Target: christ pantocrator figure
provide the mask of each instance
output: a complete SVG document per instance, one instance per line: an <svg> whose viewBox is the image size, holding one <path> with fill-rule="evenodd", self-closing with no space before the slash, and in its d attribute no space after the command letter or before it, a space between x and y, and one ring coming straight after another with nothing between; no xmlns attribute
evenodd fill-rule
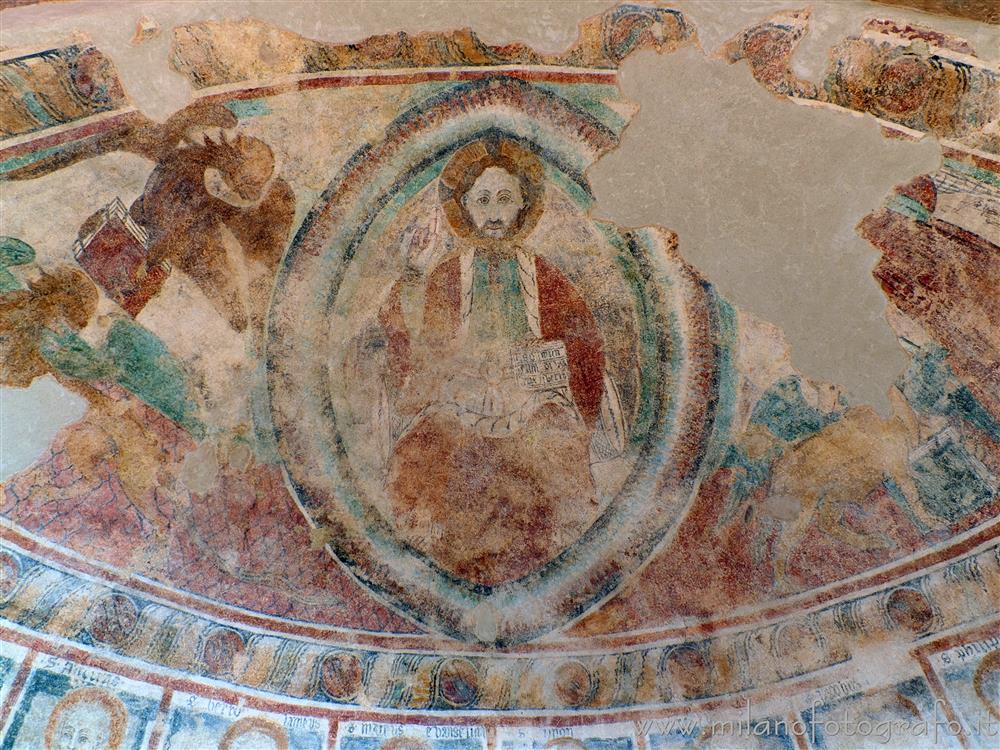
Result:
<svg viewBox="0 0 1000 750"><path fill-rule="evenodd" d="M616 390L606 374L602 335L583 297L555 266L534 252L524 239L539 221L545 188L544 168L536 156L513 141L504 139L473 142L456 152L439 179L441 204L455 237L455 249L426 275L419 327L404 310L406 285L397 283L379 312L379 321L388 350L387 399L398 426L389 445L386 483L396 530L405 541L455 575L477 583L494 584L519 578L544 564L581 535L597 517L599 506L589 463L595 428L609 433L606 443L621 452L625 439ZM404 251L411 256L425 252L431 233L419 230L406 235Z"/></svg>

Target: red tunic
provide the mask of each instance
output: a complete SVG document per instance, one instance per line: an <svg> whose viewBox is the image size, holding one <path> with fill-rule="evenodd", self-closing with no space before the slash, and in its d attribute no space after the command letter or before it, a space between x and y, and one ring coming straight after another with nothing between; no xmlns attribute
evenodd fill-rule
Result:
<svg viewBox="0 0 1000 750"><path fill-rule="evenodd" d="M604 355L601 335L593 316L580 295L565 276L553 265L539 256L535 256L542 340L562 340L566 346L570 372L570 388L575 402L588 427L593 427L599 413L603 389ZM425 299L424 336L436 339L443 344L458 337L461 320L461 280L460 261L457 255L438 265L429 277ZM410 335L403 318L398 287L393 292L379 316L388 338L389 358L392 365L392 384L399 388L410 373L412 365Z"/></svg>
<svg viewBox="0 0 1000 750"><path fill-rule="evenodd" d="M564 342L568 362L570 390L579 416L550 403L539 407L516 433L502 437L480 434L449 414L432 412L420 417L395 446L389 464L388 484L394 523L401 537L453 574L477 583L494 584L518 578L548 562L586 530L596 517L598 506L590 464L590 444L603 393L604 358L601 336L592 314L575 288L553 265L536 256L535 262L542 340ZM434 351L448 352L460 347L462 294L460 258L456 255L440 264L429 276L425 297L422 342ZM399 289L393 291L379 316L389 342L390 384L401 389L415 370L414 347L402 313Z"/></svg>

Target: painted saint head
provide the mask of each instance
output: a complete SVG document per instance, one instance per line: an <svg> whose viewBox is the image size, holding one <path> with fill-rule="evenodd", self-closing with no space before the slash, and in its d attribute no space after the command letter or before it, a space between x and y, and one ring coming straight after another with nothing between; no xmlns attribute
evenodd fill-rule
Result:
<svg viewBox="0 0 1000 750"><path fill-rule="evenodd" d="M588 750L587 745L581 740L577 738L567 736L551 738L546 741L543 747L546 750Z"/></svg>
<svg viewBox="0 0 1000 750"><path fill-rule="evenodd" d="M233 723L226 731L219 743L219 750L289 750L289 740L286 730L276 722L260 717L245 717Z"/></svg>
<svg viewBox="0 0 1000 750"><path fill-rule="evenodd" d="M974 688L979 699L993 718L1000 721L1000 651L994 650L986 655L976 669L973 679Z"/></svg>
<svg viewBox="0 0 1000 750"><path fill-rule="evenodd" d="M545 175L541 160L531 151L509 138L496 138L473 141L456 152L442 173L439 185L440 196L445 213L454 231L459 237L495 240L509 240L526 235L536 224L542 209Z"/></svg>
<svg viewBox="0 0 1000 750"><path fill-rule="evenodd" d="M379 745L379 750L431 750L430 743L425 739L420 737L409 735L402 735L387 739Z"/></svg>
<svg viewBox="0 0 1000 750"><path fill-rule="evenodd" d="M45 750L118 750L122 745L127 725L128 714L124 704L115 696L102 689L88 687L71 691L56 704L49 719L45 734Z"/></svg>

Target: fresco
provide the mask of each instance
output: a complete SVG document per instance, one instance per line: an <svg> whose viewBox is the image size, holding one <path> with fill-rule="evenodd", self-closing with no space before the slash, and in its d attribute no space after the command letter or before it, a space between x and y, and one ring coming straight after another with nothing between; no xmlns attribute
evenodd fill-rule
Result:
<svg viewBox="0 0 1000 750"><path fill-rule="evenodd" d="M24 405L40 382L80 406L78 419L44 406L12 418L37 420L47 448L5 444L0 551L0 747L336 750L661 750L703 747L825 748L990 746L995 736L1000 574L1000 76L996 52L888 9L863 6L867 21L840 29L818 78L798 62L815 11L790 6L720 39L704 10L624 3L580 19L576 40L556 52L466 29L381 33L341 44L238 12L175 18L151 7L129 31L130 49L164 50L163 72L186 84L188 103L160 118L144 113L113 53L89 39L31 35L0 54L0 177L5 218L0 243L0 386ZM871 243L871 279L886 299L885 320L906 356L882 410L799 366L780 329L736 306L685 256L685 238L664 226L624 227L600 211L590 169L626 141L636 108L619 87L624 67L684 49L721 66L745 66L746 87L773 107L805 107L820 122L862 116L888 140L937 144L939 168L910 176L842 229Z"/></svg>
<svg viewBox="0 0 1000 750"><path fill-rule="evenodd" d="M720 720L710 722L680 721L659 721L655 733L649 735L649 746L658 750L669 750L685 748L708 748L739 747L790 750L795 747L795 737L807 737L805 726L796 725L783 718L768 718L742 721Z"/></svg>
<svg viewBox="0 0 1000 750"><path fill-rule="evenodd" d="M511 727L497 730L497 746L505 750L537 750L541 748L573 748L577 750L632 750L636 747L635 728L634 724L591 725L584 727Z"/></svg>
<svg viewBox="0 0 1000 750"><path fill-rule="evenodd" d="M266 713L196 695L177 692L173 694L162 743L158 746L164 750L193 750L205 748L219 748L223 750L320 750L326 747L328 728L327 721L313 717Z"/></svg>
<svg viewBox="0 0 1000 750"><path fill-rule="evenodd" d="M998 648L1000 644L995 637L977 640L975 632L942 641L928 655L929 673L942 697L946 698L952 711L950 719L960 731L967 744L989 746L1000 733L1000 691L997 687L998 671Z"/></svg>
<svg viewBox="0 0 1000 750"><path fill-rule="evenodd" d="M0 656L0 701L5 704L11 691L18 679L19 672L22 667L23 661L28 652L27 650L14 644L5 644L2 656Z"/></svg>
<svg viewBox="0 0 1000 750"><path fill-rule="evenodd" d="M67 748L96 748L112 750L132 750L146 746L149 731L159 705L159 690L152 686L51 656L37 659L25 684L16 709L5 729L4 748L42 748L56 750Z"/></svg>
<svg viewBox="0 0 1000 750"><path fill-rule="evenodd" d="M925 681L920 678L914 678L890 687L853 696L816 707L804 715L816 748L859 747L859 737L876 738L880 744L892 746L921 747L962 747L959 729L942 710L942 705L934 699Z"/></svg>
<svg viewBox="0 0 1000 750"><path fill-rule="evenodd" d="M395 748L416 748L436 750L482 750L486 745L486 732L483 726L467 725L454 727L391 724L367 721L350 721L339 725L336 746L336 750L389 750Z"/></svg>

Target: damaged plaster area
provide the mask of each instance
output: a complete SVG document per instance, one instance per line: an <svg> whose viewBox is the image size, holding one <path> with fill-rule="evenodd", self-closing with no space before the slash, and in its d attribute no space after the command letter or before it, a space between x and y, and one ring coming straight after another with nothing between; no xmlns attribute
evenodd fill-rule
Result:
<svg viewBox="0 0 1000 750"><path fill-rule="evenodd" d="M812 378L842 385L853 400L888 410L887 394L907 360L885 318L885 299L871 275L876 258L870 245L854 232L854 223L882 202L893 186L940 166L940 150L930 138L916 143L883 138L876 119L797 106L756 86L746 66L728 66L691 48L665 57L646 55L628 60L620 73L624 95L642 104L618 150L604 158L592 171L600 215L632 227L658 223L677 232L682 254L742 308L779 327L786 336L795 368Z"/></svg>

